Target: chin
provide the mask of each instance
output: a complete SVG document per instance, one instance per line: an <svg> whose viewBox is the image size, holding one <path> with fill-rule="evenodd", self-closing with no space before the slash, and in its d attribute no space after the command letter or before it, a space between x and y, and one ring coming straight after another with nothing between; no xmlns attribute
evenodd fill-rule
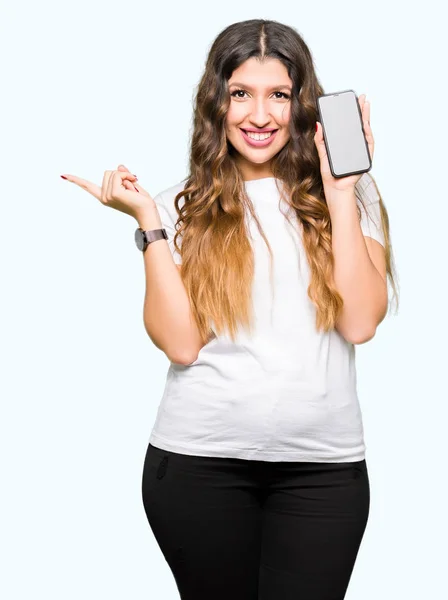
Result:
<svg viewBox="0 0 448 600"><path fill-rule="evenodd" d="M245 158L248 162L255 164L260 165L264 164L268 162L274 157L276 153L270 153L267 155L265 155L262 157L258 155L254 156L250 155L252 154L238 152L240 153L239 154Z"/></svg>
<svg viewBox="0 0 448 600"><path fill-rule="evenodd" d="M266 148L264 151L260 149L250 149L245 145L243 146L239 143L234 143L231 137L229 135L228 140L236 152L245 159L249 162L256 164L263 164L269 161L277 154L282 150L289 140L289 138L284 141L275 148Z"/></svg>
<svg viewBox="0 0 448 600"><path fill-rule="evenodd" d="M276 149L270 149L269 152L265 152L255 151L253 152L236 148L237 152L249 162L256 164L263 164L270 161L271 159L281 151L285 144Z"/></svg>

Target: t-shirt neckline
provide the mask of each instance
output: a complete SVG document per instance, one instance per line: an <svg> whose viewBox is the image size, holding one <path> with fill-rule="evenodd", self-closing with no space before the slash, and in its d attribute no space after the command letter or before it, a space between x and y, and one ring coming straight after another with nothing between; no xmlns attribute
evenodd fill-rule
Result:
<svg viewBox="0 0 448 600"><path fill-rule="evenodd" d="M248 180L244 180L244 183L247 184L272 180L275 180L276 178L272 176L268 177L265 177L256 179Z"/></svg>

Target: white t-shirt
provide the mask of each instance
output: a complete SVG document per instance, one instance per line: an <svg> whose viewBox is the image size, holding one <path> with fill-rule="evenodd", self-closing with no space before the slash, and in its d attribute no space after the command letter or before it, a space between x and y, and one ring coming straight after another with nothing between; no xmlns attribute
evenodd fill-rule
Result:
<svg viewBox="0 0 448 600"><path fill-rule="evenodd" d="M315 325L316 308L307 295L310 273L297 222L292 227L282 213L288 206L280 197L273 177L244 182L273 253L274 299L271 293L268 250L252 217L248 216L255 258L253 298L256 327L251 337L241 328L234 343L227 334L215 337L200 350L197 360L189 365L170 363L164 392L150 438L154 446L181 454L272 461L350 462L365 459L365 449L362 418L356 388L355 346L347 342L336 330L326 333L317 331ZM369 220L358 200L362 213L361 226L363 233L385 244L380 224L379 199L371 176L365 172L358 183L373 221ZM174 225L177 219L174 197L185 185L185 180L159 193L154 199L169 237L168 242L176 263L181 264L181 257L173 247Z"/></svg>

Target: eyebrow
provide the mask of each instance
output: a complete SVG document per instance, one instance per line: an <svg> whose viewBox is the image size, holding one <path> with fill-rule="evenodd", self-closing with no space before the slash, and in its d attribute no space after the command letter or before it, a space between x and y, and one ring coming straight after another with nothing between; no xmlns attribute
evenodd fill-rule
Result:
<svg viewBox="0 0 448 600"><path fill-rule="evenodd" d="M252 87L242 83L238 82L233 82L228 86L238 86L249 90L253 90L253 88ZM272 86L269 90L287 89L291 92L291 86L284 84L282 85Z"/></svg>

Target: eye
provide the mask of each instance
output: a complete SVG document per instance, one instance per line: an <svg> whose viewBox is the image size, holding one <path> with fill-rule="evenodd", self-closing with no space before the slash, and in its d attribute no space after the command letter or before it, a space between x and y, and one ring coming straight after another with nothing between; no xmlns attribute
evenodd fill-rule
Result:
<svg viewBox="0 0 448 600"><path fill-rule="evenodd" d="M286 99L289 99L290 97L287 93L276 91L278 92L274 92L275 94L279 94L284 95L282 96Z"/></svg>
<svg viewBox="0 0 448 600"><path fill-rule="evenodd" d="M234 90L230 95L233 97L237 97L235 94L244 93L242 94L246 93L245 90L241 89L236 89L238 90ZM240 98L244 97L242 96L238 96Z"/></svg>
<svg viewBox="0 0 448 600"><path fill-rule="evenodd" d="M243 98L245 93L247 93L245 90L241 89L237 89L229 94L233 97L239 98ZM280 97L275 98L278 99L282 99L282 97L287 100L289 100L291 96L286 93L278 91L275 91L274 94L280 94ZM236 96L239 94L242 93L243 95Z"/></svg>

